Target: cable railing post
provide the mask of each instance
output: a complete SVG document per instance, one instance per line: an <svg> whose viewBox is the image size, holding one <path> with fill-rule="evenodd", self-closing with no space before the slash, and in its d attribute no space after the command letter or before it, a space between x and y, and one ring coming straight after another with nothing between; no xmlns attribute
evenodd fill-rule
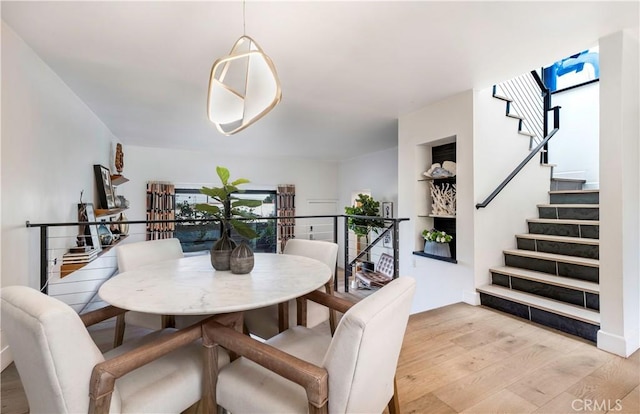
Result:
<svg viewBox="0 0 640 414"><path fill-rule="evenodd" d="M337 244L338 242L338 238L337 234L338 230L338 216L334 216L333 219L333 242ZM335 266L334 273L334 290L338 292L338 266L337 261Z"/></svg>
<svg viewBox="0 0 640 414"><path fill-rule="evenodd" d="M349 231L347 221L348 223L348 219L345 215L344 218L344 291L347 292L349 291L349 286L348 286L351 275L351 267L349 264Z"/></svg>
<svg viewBox="0 0 640 414"><path fill-rule="evenodd" d="M40 229L40 289L44 294L48 294L48 282L47 284L48 276L48 263L47 259L48 243L48 226L41 226Z"/></svg>
<svg viewBox="0 0 640 414"><path fill-rule="evenodd" d="M399 235L400 237L399 228L399 222L395 221L392 223L393 229L393 251L394 263L393 278L399 278Z"/></svg>

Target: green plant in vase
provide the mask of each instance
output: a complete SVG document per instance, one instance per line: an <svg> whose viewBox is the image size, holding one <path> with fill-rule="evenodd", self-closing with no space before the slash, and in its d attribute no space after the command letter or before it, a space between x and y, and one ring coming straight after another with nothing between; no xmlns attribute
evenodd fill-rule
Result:
<svg viewBox="0 0 640 414"><path fill-rule="evenodd" d="M369 235L372 230L377 234L384 225L383 219L373 219L353 217L349 217L347 221L348 228L354 232L358 241L358 253L362 250L361 241L365 239L365 247L369 242ZM371 196L364 194L359 194L354 206L345 206L345 213L346 215L380 217L380 202L374 200Z"/></svg>
<svg viewBox="0 0 640 414"><path fill-rule="evenodd" d="M211 249L211 258L212 266L217 270L231 270L235 273L249 273L253 267L253 254L248 246L244 242L237 246L230 236L232 229L245 239L255 239L258 235L245 220L238 219L252 219L257 217L246 209L259 207L263 201L240 198L233 194L244 192L238 186L251 182L247 179L241 177L230 182L230 171L226 168L217 165L216 171L222 185L218 187L203 187L200 192L215 200L218 204L211 204L199 203L195 206L197 210L204 212L219 220L221 225L221 236ZM248 257L250 253L250 261Z"/></svg>
<svg viewBox="0 0 640 414"><path fill-rule="evenodd" d="M429 230L425 229L422 233L423 238L425 239L425 243L424 252L430 254L438 256L447 257L451 257L450 247L448 243L453 240L453 236L445 232L434 229Z"/></svg>

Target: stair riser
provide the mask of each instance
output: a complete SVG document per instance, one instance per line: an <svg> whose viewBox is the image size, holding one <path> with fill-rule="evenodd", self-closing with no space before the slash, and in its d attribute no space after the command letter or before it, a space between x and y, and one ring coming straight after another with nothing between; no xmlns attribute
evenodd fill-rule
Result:
<svg viewBox="0 0 640 414"><path fill-rule="evenodd" d="M480 292L481 304L522 318L533 322L559 330L566 333L586 339L595 343L597 339L598 325L593 325L582 321L576 320L560 315L555 314L526 305L490 295Z"/></svg>
<svg viewBox="0 0 640 414"><path fill-rule="evenodd" d="M589 193L579 193L557 194L550 194L550 204L599 204L599 192L591 192Z"/></svg>
<svg viewBox="0 0 640 414"><path fill-rule="evenodd" d="M565 207L538 207L539 214L539 218L546 219L561 219L584 220L599 220L599 208L587 208Z"/></svg>
<svg viewBox="0 0 640 414"><path fill-rule="evenodd" d="M599 268L555 261L508 254L505 254L505 265L508 266L532 270L550 274L560 276L597 283L599 283Z"/></svg>
<svg viewBox="0 0 640 414"><path fill-rule="evenodd" d="M551 181L551 185L550 187L551 191L572 190L582 190L583 183L581 182L565 181L557 181L552 179Z"/></svg>
<svg viewBox="0 0 640 414"><path fill-rule="evenodd" d="M540 234L560 236L577 237L595 239L599 239L599 225L568 224L554 223L547 223L529 222L528 225L529 233L536 234Z"/></svg>
<svg viewBox="0 0 640 414"><path fill-rule="evenodd" d="M564 255L594 259L599 259L599 246L576 243L556 242L544 240L538 240L527 238L521 238L517 237L517 248L521 250L525 250L559 254Z"/></svg>
<svg viewBox="0 0 640 414"><path fill-rule="evenodd" d="M492 272L492 284L523 292L532 294L586 308L595 310L599 310L599 295L581 290L558 286L502 274L494 272Z"/></svg>

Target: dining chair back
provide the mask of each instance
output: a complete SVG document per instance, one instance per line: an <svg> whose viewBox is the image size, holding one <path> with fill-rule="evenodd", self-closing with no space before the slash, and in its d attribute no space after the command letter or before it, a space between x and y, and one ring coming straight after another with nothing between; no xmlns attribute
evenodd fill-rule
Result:
<svg viewBox="0 0 640 414"><path fill-rule="evenodd" d="M401 277L391 282L386 286L353 306L342 318L323 361L323 365L329 373L329 413L365 413L382 412L394 394L394 378L415 290L415 281L411 278Z"/></svg>
<svg viewBox="0 0 640 414"><path fill-rule="evenodd" d="M49 413L72 414L94 412L127 413L172 413L185 411L203 398L205 360L201 343L192 332L200 332L199 327L183 331L167 329L130 341L118 348L102 353L89 334L81 317L67 304L26 286L9 286L0 290L2 325L28 401L30 414ZM228 354L220 349L218 353L218 369L229 362ZM111 311L121 311L112 307L101 319L86 318L88 325L112 317ZM99 309L84 316L103 312ZM103 372L99 369L106 370L107 375L95 374ZM102 404L107 397L107 405ZM115 378L115 389L112 382Z"/></svg>
<svg viewBox="0 0 640 414"><path fill-rule="evenodd" d="M123 272L136 269L144 265L150 264L161 261L181 258L184 256L180 241L176 238L153 240L125 244L121 244L115 248L119 272Z"/></svg>
<svg viewBox="0 0 640 414"><path fill-rule="evenodd" d="M217 403L234 414L267 413L306 413L313 408L318 412L328 412L334 414L357 413L382 413L387 405L391 414L400 413L399 403L395 391L395 374L415 290L415 280L407 277L399 277L346 310L332 338L329 333L298 326L293 327L262 343L248 339L227 330L215 335L214 341L243 356L220 370L217 382ZM315 367L324 368L313 381L301 380L311 385L309 390L293 383L294 378L303 378L313 372ZM311 402L316 396L323 404L321 408ZM273 352L273 348L286 353L286 358ZM339 298L334 298L334 302L346 302ZM290 375L290 380L280 375ZM291 356L297 357L292 362Z"/></svg>
<svg viewBox="0 0 640 414"><path fill-rule="evenodd" d="M24 286L4 287L1 292L2 330L7 334L8 342L26 394L31 413L86 413L89 405L89 379L94 366L104 361L104 357L93 341L78 315L68 306L60 301L42 294L35 290ZM112 405L119 412L119 398L113 398Z"/></svg>
<svg viewBox="0 0 640 414"><path fill-rule="evenodd" d="M145 265L172 259L178 259L184 257L183 251L180 242L177 238L164 239L145 241L118 245L115 250L118 265L118 269L120 273L136 269ZM123 341L126 326L129 325L156 330L177 326L175 318L171 316L164 316L132 311L119 316L117 320L114 342L114 347L121 345ZM179 327L182 328L185 324L181 323ZM188 322L195 321L193 317Z"/></svg>
<svg viewBox="0 0 640 414"><path fill-rule="evenodd" d="M318 260L326 264L331 270L332 278L329 282L329 287L332 287L333 279L337 261L338 245L332 242L302 239L289 239L286 244L282 254L298 255ZM306 327L314 327L330 318L330 310L326 307L309 301L307 305L306 322ZM294 326L296 323L296 315L294 303L292 300L289 310L289 326Z"/></svg>
<svg viewBox="0 0 640 414"><path fill-rule="evenodd" d="M296 302L293 300L281 306L286 306L287 319L284 324L279 319L278 305L270 306L245 312L245 324L249 332L262 338L267 339L276 335L287 327L297 325L297 313ZM337 261L338 244L321 240L289 239L286 244L282 254L302 256L318 260L327 265L331 270L333 277ZM306 316L306 327L314 327L324 322L331 317L329 308L308 301ZM332 292L332 280L323 288L330 293Z"/></svg>

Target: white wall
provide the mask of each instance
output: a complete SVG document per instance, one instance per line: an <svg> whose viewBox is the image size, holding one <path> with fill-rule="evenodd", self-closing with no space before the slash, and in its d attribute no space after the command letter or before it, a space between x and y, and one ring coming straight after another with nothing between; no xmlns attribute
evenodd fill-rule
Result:
<svg viewBox="0 0 640 414"><path fill-rule="evenodd" d="M397 212L398 198L398 148L396 147L355 158L341 162L339 166L338 183L338 191L339 195L336 214L345 214L344 207L352 205L352 194L363 192L370 193L373 198L381 203L387 201L393 202L394 210L394 217L399 217ZM344 267L344 247L343 222L342 218L339 222L339 242L341 255L338 259L339 266ZM377 247L372 250L372 260L376 261L376 259L383 250L392 255L391 249L385 249L380 242ZM355 240L350 240L351 260L355 254ZM403 233L409 231L408 225L402 223L399 232ZM400 268L401 275L404 269ZM374 238L375 233L371 233Z"/></svg>
<svg viewBox="0 0 640 414"><path fill-rule="evenodd" d="M1 174L2 200L1 285L25 285L39 289L39 230L25 228L25 221L36 223L77 221L77 204L81 190L85 191L84 202L93 200L95 183L92 164L109 165L113 136L109 130L95 115L39 57L3 22L2 27L2 153ZM77 229L70 228L57 234L69 234L73 238L60 243L73 243ZM3 354L7 345L2 339L2 369L11 360Z"/></svg>
<svg viewBox="0 0 640 414"><path fill-rule="evenodd" d="M584 188L599 189L599 97L600 83L596 82L566 91L559 92L552 95L552 106L561 106L560 113L560 129L549 143L549 163L557 165L554 169L554 176L558 178L577 178L587 180Z"/></svg>
<svg viewBox="0 0 640 414"><path fill-rule="evenodd" d="M502 250L516 247L515 234L528 232L526 219L538 217L536 204L548 203L548 193L550 186L550 168L541 166L538 155L534 157L493 200L486 208L474 210L474 251L475 287L490 283L490 267L501 266L504 262ZM517 133L518 121L505 116L505 102L492 97L491 87L476 92L474 96L474 141L473 150L474 204L484 201L529 153L529 138Z"/></svg>
<svg viewBox="0 0 640 414"><path fill-rule="evenodd" d="M640 89L638 81L640 73L638 58L639 43L637 29L635 33L619 32L600 39L600 64L601 70L600 93L600 163L603 167L600 171L600 298L601 329L598 333L598 347L619 355L628 356L640 347L640 246L639 233L640 221L639 114L639 102Z"/></svg>
<svg viewBox="0 0 640 414"><path fill-rule="evenodd" d="M398 179L398 216L411 218L410 222L402 225L400 245L400 266L402 274L414 277L417 283L417 288L412 309L414 313L462 301L465 295L473 292L474 286L473 273L474 269L473 244L474 237L473 212L473 91L466 91L399 118ZM417 217L425 212L427 187L425 182L417 182L432 163L425 156L426 146L437 144L456 136L457 156L457 202L458 208L456 224L457 250L457 264L450 263L413 255L413 251L422 250L423 242L421 235L422 229L433 227L433 219Z"/></svg>

